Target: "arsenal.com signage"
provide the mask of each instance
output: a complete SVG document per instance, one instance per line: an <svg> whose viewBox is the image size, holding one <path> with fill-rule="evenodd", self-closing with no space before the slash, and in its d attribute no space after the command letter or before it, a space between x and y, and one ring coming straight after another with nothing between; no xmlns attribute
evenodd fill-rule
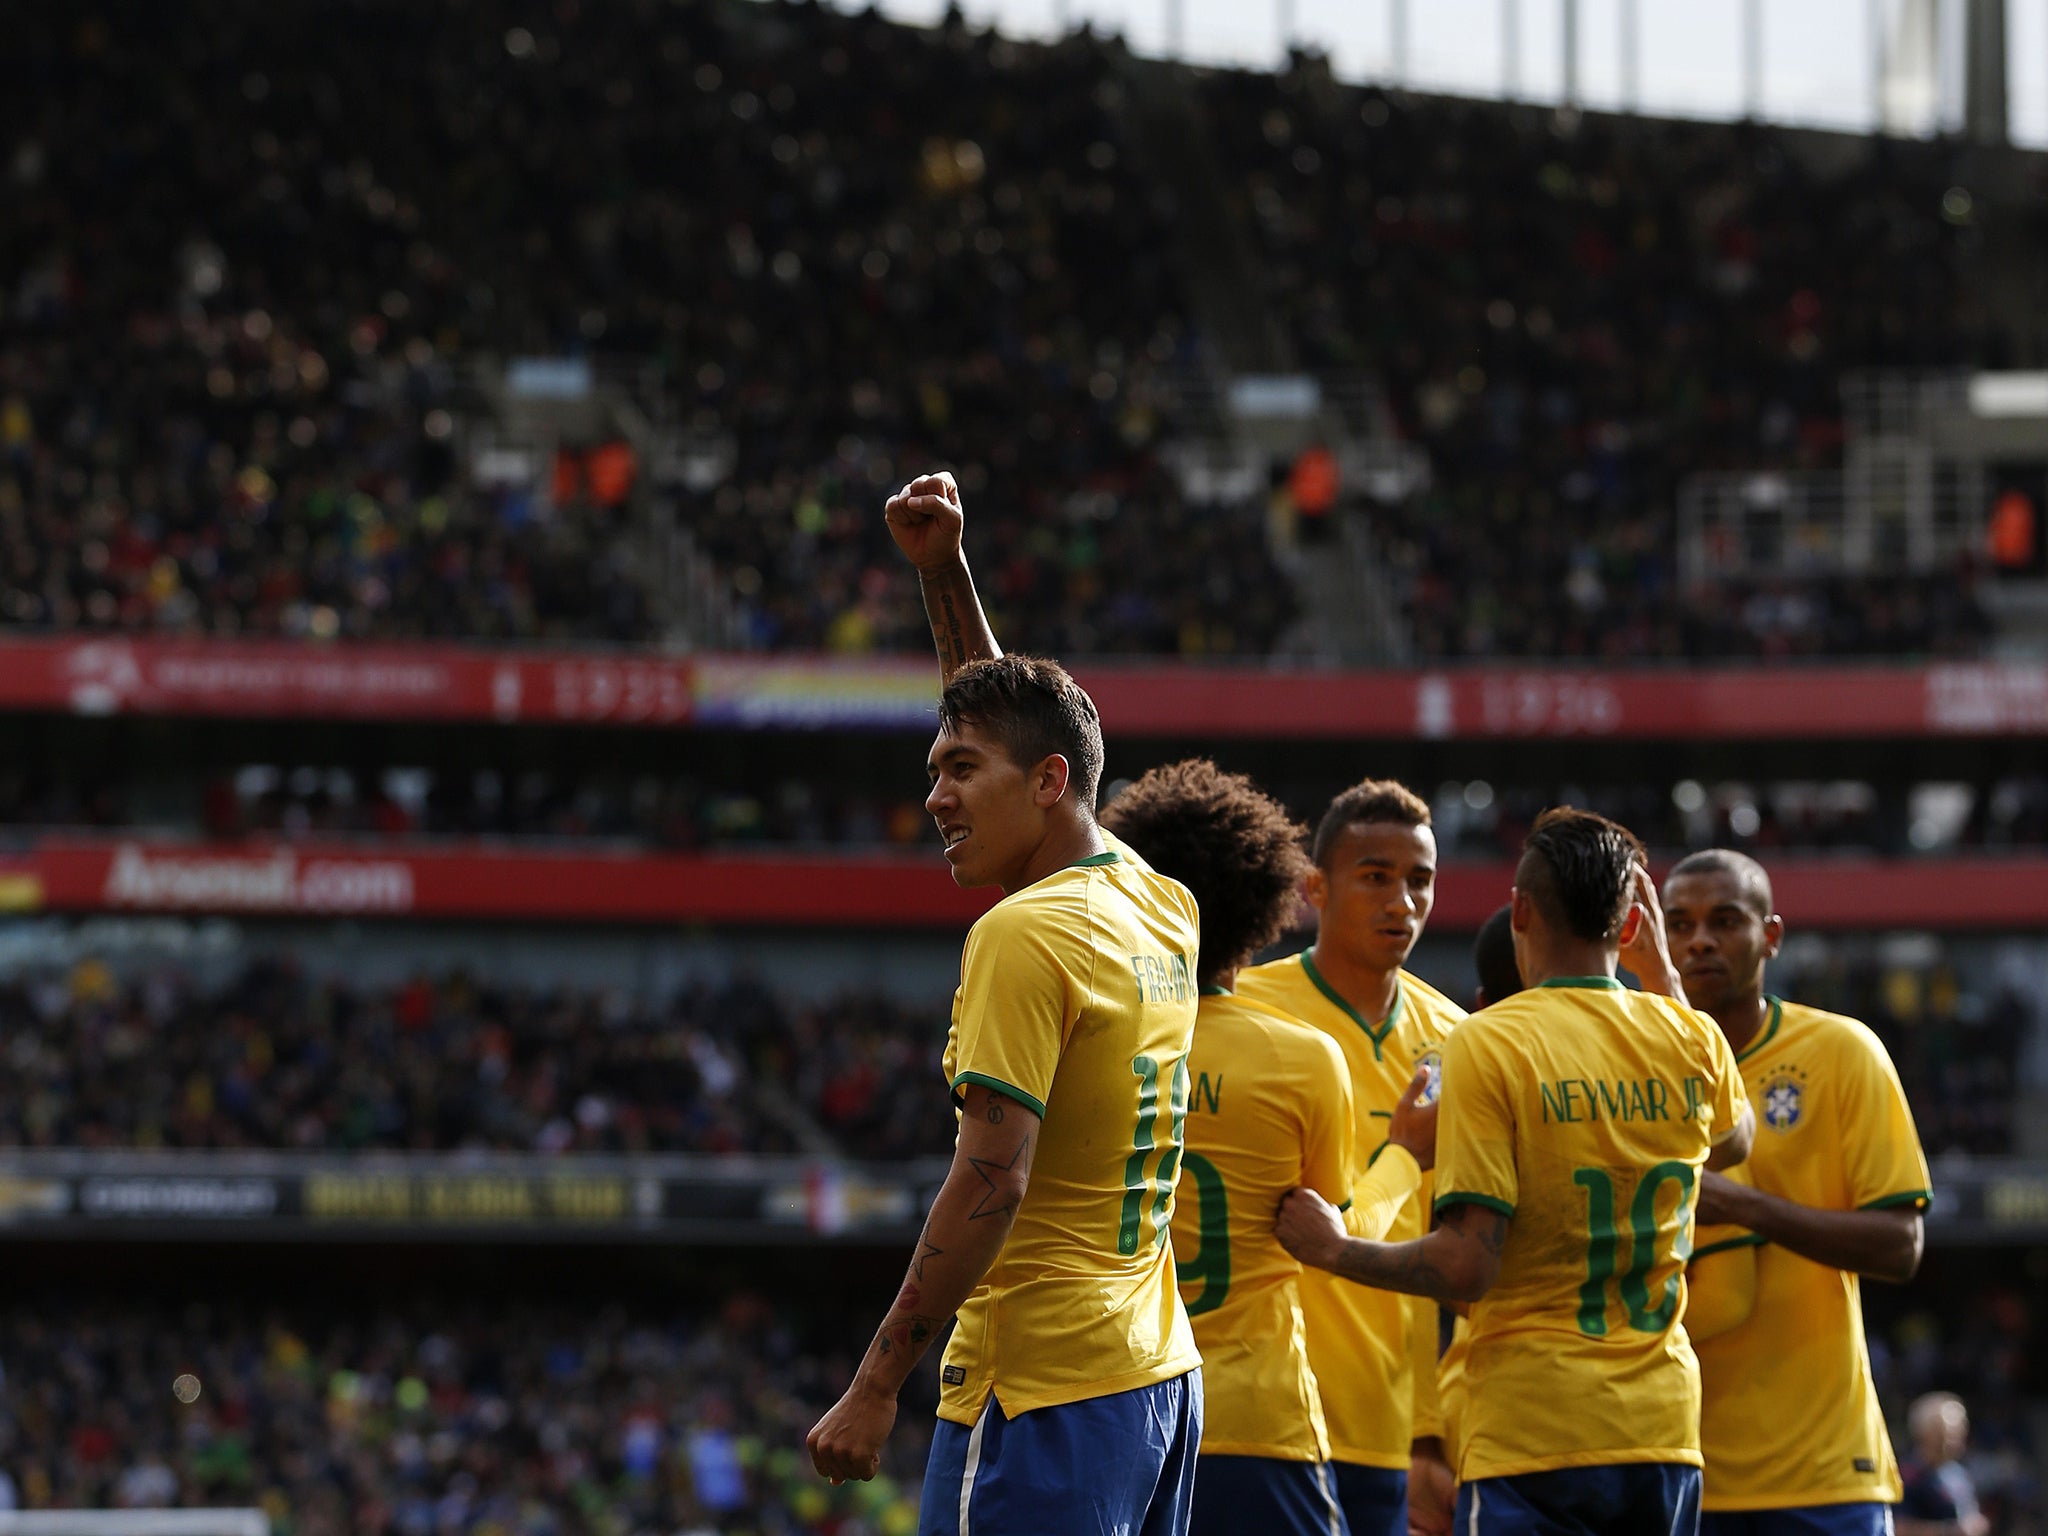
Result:
<svg viewBox="0 0 2048 1536"><path fill-rule="evenodd" d="M415 887L413 865L403 858L329 857L302 859L290 847L254 857L237 854L154 851L146 845L124 843L115 849L102 892L102 906L112 910L357 914L405 914L414 909Z"/></svg>
<svg viewBox="0 0 2048 1536"><path fill-rule="evenodd" d="M812 854L525 850L504 844L406 843L379 848L344 844L219 845L53 836L0 861L0 907L11 911L212 913L258 917L343 917L566 923L700 923L822 928L963 930L993 902L997 892L960 890L937 852ZM1975 856L1944 859L1775 858L1771 868L1780 909L1800 928L2037 929L2048 922L2048 858ZM1433 920L1442 931L1470 931L1507 898L1514 872L1508 863L1459 863L1440 870Z"/></svg>

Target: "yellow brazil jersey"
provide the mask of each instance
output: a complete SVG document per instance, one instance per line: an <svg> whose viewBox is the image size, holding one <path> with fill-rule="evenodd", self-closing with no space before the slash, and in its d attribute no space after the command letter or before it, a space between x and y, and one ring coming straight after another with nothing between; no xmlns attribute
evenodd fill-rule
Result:
<svg viewBox="0 0 2048 1536"><path fill-rule="evenodd" d="M1458 1471L1461 1480L1624 1462L1699 1462L1699 1372L1680 1320L1697 1178L1714 1142L1734 1131L1745 1102L1739 1071L1715 1022L1667 998L1624 989L1611 977L1558 978L1497 1003L1459 1027L1445 1043L1436 1171L1436 1208L1474 1202L1514 1218L1494 1286L1471 1310ZM1570 1404L1570 1412L1539 1412L1541 1404Z"/></svg>
<svg viewBox="0 0 2048 1536"><path fill-rule="evenodd" d="M1872 1381L1856 1275L1818 1265L1772 1244L1756 1249L1755 1299L1748 1321L1698 1346L1703 1386L1704 1506L1733 1511L1852 1502L1895 1502L1902 1487ZM1756 1188L1806 1206L1837 1210L1927 1206L1930 1178L1899 1078L1881 1042L1859 1021L1772 999L1765 1027L1738 1060L1759 1123L1747 1169ZM1788 1401L1804 1405L1797 1415L1780 1411Z"/></svg>
<svg viewBox="0 0 2048 1536"><path fill-rule="evenodd" d="M1312 1269L1301 1277L1310 1362L1318 1378L1334 1461L1404 1470L1409 1467L1414 1421L1415 1308L1408 1298ZM1359 1175L1384 1144L1391 1113L1419 1067L1436 1065L1446 1036L1465 1016L1464 1010L1407 971L1399 973L1394 1003L1385 1021L1369 1024L1323 980L1309 951L1239 972L1236 992L1315 1026L1337 1043L1345 1058L1352 1095ZM1422 1175L1419 1195L1395 1206L1391 1224L1374 1231L1350 1221L1354 1235L1400 1241L1423 1236L1427 1229L1428 1179ZM1349 1215L1362 1218L1375 1204L1361 1199Z"/></svg>
<svg viewBox="0 0 2048 1536"><path fill-rule="evenodd" d="M1327 1433L1309 1360L1300 1299L1300 1268L1274 1234L1274 1214L1288 1189L1307 1186L1338 1205L1348 1202L1353 1135L1349 1088L1341 1054L1325 1034L1260 1005L1226 993L1203 997L1191 1057L1192 1088L1172 1242L1180 1287L1203 1359L1206 1402L1202 1452L1316 1462L1328 1459Z"/></svg>
<svg viewBox="0 0 2048 1536"><path fill-rule="evenodd" d="M1462 1436L1469 1398L1469 1383L1465 1372L1470 1343L1470 1324L1464 1316L1454 1316L1452 1336L1439 1361L1438 1376L1443 1439L1446 1461L1455 1470L1460 1464L1463 1442Z"/></svg>
<svg viewBox="0 0 2048 1536"><path fill-rule="evenodd" d="M1201 1363L1176 1286L1168 1237L1190 1085L1188 1055L1199 998L1194 977L1199 938L1196 902L1186 888L1112 849L1009 895L975 923L967 938L944 1063L950 1088L977 1082L1011 1095L1043 1115L1027 1190L999 1258L961 1308L943 1360L940 1417L972 1425L993 1391L1006 1416L1145 1386L1185 1373Z"/></svg>

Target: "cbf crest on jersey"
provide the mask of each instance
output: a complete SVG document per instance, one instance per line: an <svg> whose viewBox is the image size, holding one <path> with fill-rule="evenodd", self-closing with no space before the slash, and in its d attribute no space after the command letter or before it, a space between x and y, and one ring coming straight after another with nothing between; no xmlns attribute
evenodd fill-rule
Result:
<svg viewBox="0 0 2048 1536"><path fill-rule="evenodd" d="M1768 1127L1780 1133L1790 1132L1803 1122L1805 1111L1806 1073L1795 1067L1785 1067L1777 1070L1764 1084L1759 1097L1761 1118Z"/></svg>
<svg viewBox="0 0 2048 1536"><path fill-rule="evenodd" d="M1441 1052L1433 1046L1417 1057L1416 1070L1427 1075L1423 1090L1417 1100L1418 1106L1426 1106L1437 1101L1441 1091Z"/></svg>

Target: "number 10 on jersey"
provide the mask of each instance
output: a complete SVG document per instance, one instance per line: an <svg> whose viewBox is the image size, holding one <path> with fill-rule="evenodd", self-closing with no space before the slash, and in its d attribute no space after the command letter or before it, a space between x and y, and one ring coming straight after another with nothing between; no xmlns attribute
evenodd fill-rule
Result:
<svg viewBox="0 0 2048 1536"><path fill-rule="evenodd" d="M1170 1132L1162 1144L1155 1136L1159 1091L1160 1064L1153 1057L1136 1056L1131 1067L1139 1082L1138 1112L1131 1152L1126 1162L1117 1251L1126 1257L1138 1253L1147 1192L1152 1194L1151 1206L1155 1242L1163 1242L1183 1143L1190 1079L1185 1056L1174 1063L1170 1081ZM1146 1167L1155 1148L1159 1154L1149 1179L1146 1175Z"/></svg>

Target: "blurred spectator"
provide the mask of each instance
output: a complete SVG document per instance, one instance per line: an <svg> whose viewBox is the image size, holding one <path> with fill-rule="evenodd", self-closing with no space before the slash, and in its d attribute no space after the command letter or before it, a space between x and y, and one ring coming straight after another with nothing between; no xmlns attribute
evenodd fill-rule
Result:
<svg viewBox="0 0 2048 1536"><path fill-rule="evenodd" d="M1962 1459L1968 1447L1969 1418L1963 1401L1951 1393L1937 1391L1915 1399L1909 1411L1908 1422L1914 1454L1903 1469L1904 1495L1897 1512L1896 1536L1987 1536L1992 1527L1980 1509L1973 1481Z"/></svg>

